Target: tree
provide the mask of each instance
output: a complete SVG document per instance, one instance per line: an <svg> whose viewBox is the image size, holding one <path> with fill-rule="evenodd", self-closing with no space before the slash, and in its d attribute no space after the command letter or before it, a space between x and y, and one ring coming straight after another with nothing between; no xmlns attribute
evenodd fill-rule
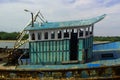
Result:
<svg viewBox="0 0 120 80"><path fill-rule="evenodd" d="M12 33L4 32L0 32L0 40L17 40L17 36L20 34L17 32L10 32ZM28 35L25 35L23 38L24 40L28 38Z"/></svg>

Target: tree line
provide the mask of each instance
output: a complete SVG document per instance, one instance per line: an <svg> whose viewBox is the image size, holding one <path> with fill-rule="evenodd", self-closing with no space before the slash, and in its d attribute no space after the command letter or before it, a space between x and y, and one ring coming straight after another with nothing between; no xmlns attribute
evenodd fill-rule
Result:
<svg viewBox="0 0 120 80"><path fill-rule="evenodd" d="M120 41L120 36L94 36L94 41L109 41L113 42L116 41Z"/></svg>
<svg viewBox="0 0 120 80"><path fill-rule="evenodd" d="M11 33L7 32L0 32L0 40L17 40L17 36L21 33L17 32L9 32ZM23 40L27 39L28 37L27 33L23 38Z"/></svg>
<svg viewBox="0 0 120 80"><path fill-rule="evenodd" d="M11 33L5 32L0 32L0 40L17 40L17 36L21 33L17 32L9 32ZM94 41L120 41L120 36L94 36ZM26 34L23 38L23 40L28 39L28 35Z"/></svg>

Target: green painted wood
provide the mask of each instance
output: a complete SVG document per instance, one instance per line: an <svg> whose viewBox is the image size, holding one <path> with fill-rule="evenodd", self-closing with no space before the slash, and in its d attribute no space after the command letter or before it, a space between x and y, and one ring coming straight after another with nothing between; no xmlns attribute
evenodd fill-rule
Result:
<svg viewBox="0 0 120 80"><path fill-rule="evenodd" d="M32 43L34 44L34 52L36 52L36 43Z"/></svg>
<svg viewBox="0 0 120 80"><path fill-rule="evenodd" d="M60 63L62 60L62 52L60 51L59 55L60 53Z"/></svg>
<svg viewBox="0 0 120 80"><path fill-rule="evenodd" d="M69 52L68 50L66 54L67 54L66 58L67 56L66 61L68 61L70 60L69 57L70 59Z"/></svg>
<svg viewBox="0 0 120 80"><path fill-rule="evenodd" d="M39 46L39 52L42 52L42 45L40 41L39 44L40 48Z"/></svg>
<svg viewBox="0 0 120 80"><path fill-rule="evenodd" d="M50 51L52 51L52 41L50 41Z"/></svg>
<svg viewBox="0 0 120 80"><path fill-rule="evenodd" d="M53 57L53 62L57 61L56 60L56 54L57 53L53 52L54 58Z"/></svg>
<svg viewBox="0 0 120 80"><path fill-rule="evenodd" d="M69 50L70 52L69 47L70 49L69 43L70 45L69 39L66 39L62 40L54 41L56 40L48 41L31 42L29 43L30 47L30 53L31 63L34 64L38 63L41 64L42 62L45 63L50 63L48 62L55 63L65 61L69 61L70 59L70 55ZM91 58L92 52L92 48L90 48L92 45L93 37L88 37L90 38L83 39L79 38L78 47L78 60L81 61L82 59L82 53L83 55L82 50L85 49L83 48L88 49L88 58Z"/></svg>
<svg viewBox="0 0 120 80"><path fill-rule="evenodd" d="M38 52L37 54L37 62L39 65L40 61L40 56Z"/></svg>
<svg viewBox="0 0 120 80"><path fill-rule="evenodd" d="M46 42L44 40L43 44L44 42L44 53L46 50Z"/></svg>
<svg viewBox="0 0 120 80"><path fill-rule="evenodd" d="M62 41L60 41L60 50L62 50Z"/></svg>
<svg viewBox="0 0 120 80"><path fill-rule="evenodd" d="M79 42L79 49L83 49L83 40L80 39Z"/></svg>
<svg viewBox="0 0 120 80"><path fill-rule="evenodd" d="M69 50L69 46L70 46L69 40L67 40L66 44L68 45L66 47L68 48L65 50Z"/></svg>
<svg viewBox="0 0 120 80"><path fill-rule="evenodd" d="M36 55L37 54L33 53L33 64L36 64Z"/></svg>
<svg viewBox="0 0 120 80"><path fill-rule="evenodd" d="M31 47L30 45L30 51L33 52L33 45L34 44L30 43Z"/></svg>
<svg viewBox="0 0 120 80"><path fill-rule="evenodd" d="M54 51L56 51L56 41L54 41Z"/></svg>
<svg viewBox="0 0 120 80"><path fill-rule="evenodd" d="M79 50L78 55L78 60L81 61L82 61L82 53L83 55L82 50Z"/></svg>
<svg viewBox="0 0 120 80"><path fill-rule="evenodd" d="M46 51L49 51L49 42L47 40L46 45Z"/></svg>
<svg viewBox="0 0 120 80"><path fill-rule="evenodd" d="M52 62L52 52L50 52L50 62Z"/></svg>
<svg viewBox="0 0 120 80"><path fill-rule="evenodd" d="M56 47L57 49L55 50L59 51L59 41L57 41L56 44L57 44Z"/></svg>
<svg viewBox="0 0 120 80"><path fill-rule="evenodd" d="M30 56L31 60L30 58L31 65L33 62L33 54L31 52Z"/></svg>

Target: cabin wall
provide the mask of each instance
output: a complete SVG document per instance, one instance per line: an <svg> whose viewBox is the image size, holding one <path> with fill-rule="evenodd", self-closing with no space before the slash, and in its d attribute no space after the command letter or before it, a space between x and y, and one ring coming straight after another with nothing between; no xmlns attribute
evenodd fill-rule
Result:
<svg viewBox="0 0 120 80"><path fill-rule="evenodd" d="M55 40L47 41L49 40L45 41L36 41L32 42L32 40L29 44L30 48L30 52L31 64L61 64L61 63L66 61L70 61L70 43L69 39L66 39L62 40ZM83 62L87 62L92 56L92 47L93 37L91 36L92 37L84 38L79 38L78 45L78 61Z"/></svg>
<svg viewBox="0 0 120 80"><path fill-rule="evenodd" d="M67 40L59 40L45 41L37 41L31 42L29 43L30 49L31 64L59 64L63 61L69 61L69 40L65 39Z"/></svg>
<svg viewBox="0 0 120 80"><path fill-rule="evenodd" d="M29 41L30 52L30 56L31 64L55 64L70 63L76 61L80 63L84 63L89 61L92 57L92 53L93 39L93 25L89 26L88 26L77 28L73 28L69 29L67 28L63 29L47 30L30 31L29 35L30 43Z"/></svg>
<svg viewBox="0 0 120 80"><path fill-rule="evenodd" d="M88 62L92 57L92 52L93 48L92 50L93 42L93 36L89 36L91 37L84 38L80 38L79 40L78 47L79 45L78 50L78 60L84 62Z"/></svg>

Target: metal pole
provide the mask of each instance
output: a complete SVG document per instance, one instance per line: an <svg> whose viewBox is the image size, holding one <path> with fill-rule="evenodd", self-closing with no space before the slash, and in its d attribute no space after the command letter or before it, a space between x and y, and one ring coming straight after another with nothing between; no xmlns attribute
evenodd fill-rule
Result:
<svg viewBox="0 0 120 80"><path fill-rule="evenodd" d="M32 12L26 9L24 9L24 11L29 12L31 13L32 23L32 27L34 27L34 25L33 14Z"/></svg>
<svg viewBox="0 0 120 80"><path fill-rule="evenodd" d="M32 27L34 27L33 15L32 11L31 13L32 23Z"/></svg>

